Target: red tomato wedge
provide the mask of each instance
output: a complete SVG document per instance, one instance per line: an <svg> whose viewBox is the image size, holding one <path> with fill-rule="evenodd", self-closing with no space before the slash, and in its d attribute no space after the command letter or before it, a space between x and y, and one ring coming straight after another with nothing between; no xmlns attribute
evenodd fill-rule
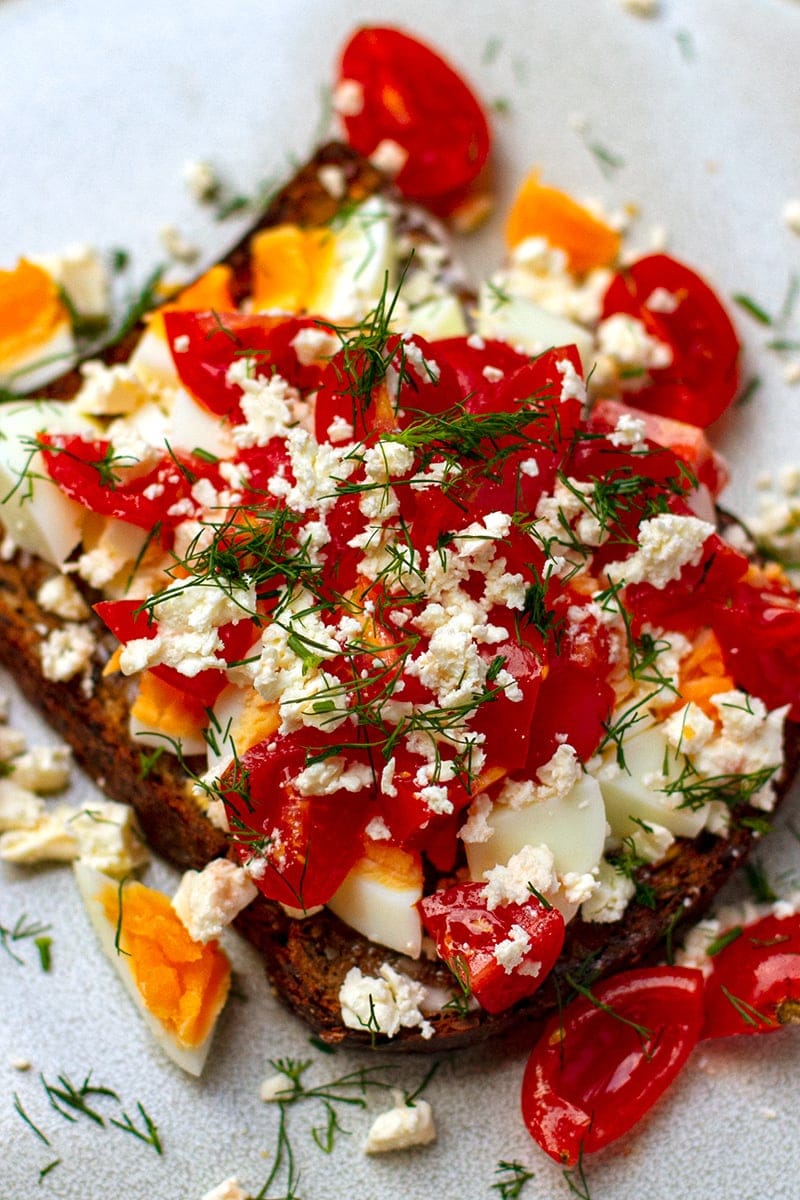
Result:
<svg viewBox="0 0 800 1200"><path fill-rule="evenodd" d="M536 991L552 969L563 945L564 921L560 912L552 906L548 907L533 896L523 904L511 903L488 910L484 883L467 883L457 885L424 898L420 903L424 925L436 940L438 953L450 966L456 976L468 984L473 995L486 1010L493 1013L501 1012Z"/></svg>
<svg viewBox="0 0 800 1200"><path fill-rule="evenodd" d="M711 446L704 432L699 426L625 404L620 401L606 398L598 401L593 407L588 426L593 430L609 434L613 433L620 418L624 416L643 421L644 427L644 437L649 441L668 448L680 459L688 464L699 483L704 484L715 498L721 492L728 481L729 473L726 462Z"/></svg>
<svg viewBox="0 0 800 1200"><path fill-rule="evenodd" d="M703 1023L703 976L698 970L665 966L627 971L594 985L590 997L581 995L548 1022L527 1064L522 1087L522 1113L529 1132L541 1148L557 1162L572 1167L582 1154L597 1151L629 1131L659 1098L680 1071L699 1038Z"/></svg>
<svg viewBox="0 0 800 1200"><path fill-rule="evenodd" d="M796 1023L800 1012L800 915L796 914L783 918L771 915L745 927L729 931L734 936L712 958L713 972L706 982L706 1022L703 1034L705 1038L772 1032L787 1023Z"/></svg>
<svg viewBox="0 0 800 1200"><path fill-rule="evenodd" d="M678 261L664 254L653 254L640 259L614 277L605 295L602 316L606 318L616 313L627 313L641 320L649 334L671 347L673 358L669 366L650 371L651 382L635 393L636 406L704 428L720 417L735 397L739 387L739 341L730 319L715 293L701 277ZM657 301L653 295L659 292L665 294Z"/></svg>
<svg viewBox="0 0 800 1200"><path fill-rule="evenodd" d="M367 785L354 790L332 783L327 794L305 795L297 780L312 757L326 746L325 735L306 730L296 734L276 735L252 747L222 776L221 785L237 855L244 864L255 857L263 867L262 873L253 872L254 881L266 897L297 909L305 910L328 902L362 853L364 832L374 797L374 789ZM366 753L347 750L347 767L366 765Z"/></svg>
<svg viewBox="0 0 800 1200"><path fill-rule="evenodd" d="M348 142L360 153L369 157L384 140L396 143L407 156L395 182L402 193L413 200L437 201L440 211L454 206L486 163L490 146L490 134L483 110L467 84L437 53L424 44L395 28L368 27L358 30L343 49L338 81L356 83L364 93L359 112L342 113ZM454 203L441 204L442 198L452 196Z"/></svg>

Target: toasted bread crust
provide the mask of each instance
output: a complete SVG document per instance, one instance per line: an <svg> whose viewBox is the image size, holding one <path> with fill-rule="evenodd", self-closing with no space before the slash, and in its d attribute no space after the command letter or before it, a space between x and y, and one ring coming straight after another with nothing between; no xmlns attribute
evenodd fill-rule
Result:
<svg viewBox="0 0 800 1200"><path fill-rule="evenodd" d="M103 668L117 643L94 616L89 620L98 644L90 676L65 683L49 681L42 675L40 641L62 622L41 610L34 597L53 569L24 553L0 563L0 660L12 672L23 691L73 749L79 763L110 797L133 805L148 843L180 868L198 868L230 851L228 838L205 817L182 766L168 753L149 766L128 735L128 718L136 684L116 673L103 675ZM491 1015L476 1007L464 1013L450 1006L429 1015L435 1034L426 1040L417 1029L403 1030L388 1046L403 1050L437 1051L478 1042L523 1019L538 1020L554 1008L568 988L568 978L589 961L593 976L603 976L651 957L672 929L701 915L732 871L744 861L754 842L754 833L737 822L726 838L703 835L694 841L678 841L663 863L639 869L638 878L652 886L657 900L653 909L631 902L622 920L612 924L588 924L577 918L568 925L564 953L551 977L532 998L506 1013ZM451 996L455 990L453 977L442 962L423 959L415 963L368 941L326 910L301 921L288 918L279 906L260 897L237 920L238 928L262 954L275 992L328 1043L369 1046L373 1040L368 1033L343 1027L338 996L344 976L353 965L372 975L386 962ZM350 201L357 201L387 186L380 173L346 147L335 142L323 147L273 200L257 228L288 221L315 226L331 219L343 202L326 191L319 179L320 166L338 166ZM246 296L249 284L248 235L224 259L233 268L235 297ZM798 763L798 727L791 726L787 735L786 764L778 791L787 790ZM73 396L82 382L79 371L74 369L41 393L57 400ZM107 363L122 361L129 355L139 330L101 355ZM408 227L426 237L425 221L411 216Z"/></svg>

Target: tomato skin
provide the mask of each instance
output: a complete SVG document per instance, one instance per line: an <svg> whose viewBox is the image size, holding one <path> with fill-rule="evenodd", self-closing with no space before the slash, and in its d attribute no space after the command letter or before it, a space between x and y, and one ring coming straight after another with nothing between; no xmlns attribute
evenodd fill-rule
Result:
<svg viewBox="0 0 800 1200"><path fill-rule="evenodd" d="M306 765L307 757L331 742L329 736L307 728L294 734L272 736L248 750L221 778L220 787L229 817L236 852L242 864L259 858L264 864L263 874L253 873L254 881L266 897L295 908L310 908L328 902L362 853L364 829L371 813L375 790L368 786L352 794L340 789L328 795L302 795L293 782ZM348 764L367 761L365 753L348 751Z"/></svg>
<svg viewBox="0 0 800 1200"><path fill-rule="evenodd" d="M190 454L163 455L156 465L141 473L137 464L123 458L118 467L113 460L113 444L103 439L87 439L75 434L51 433L40 435L43 459L49 475L66 495L97 514L113 517L149 531L160 530L160 542L167 541L172 530L186 518L187 514L179 504L183 501L191 502L191 486L199 475L208 478L219 488L222 479L207 463Z"/></svg>
<svg viewBox="0 0 800 1200"><path fill-rule="evenodd" d="M99 602L93 606L95 612L122 644L141 638L153 639L157 636L158 626L152 612L143 608L144 601L132 599L120 599ZM150 669L153 674L204 708L211 708L228 683L227 676L221 668L208 668L191 677L181 674L175 667L159 664ZM218 635L223 645L221 656L229 663L235 663L244 657L251 647L255 637L254 621L247 619L219 626Z"/></svg>
<svg viewBox="0 0 800 1200"><path fill-rule="evenodd" d="M212 413L241 421L241 388L226 380L227 372L235 361L244 356L253 356L257 375L267 377L275 371L300 390L311 390L319 386L325 364L302 365L291 343L302 329L320 328L321 323L311 318L293 318L231 312L171 310L163 315L170 350L176 370L182 383L199 402ZM185 352L175 352L175 342L179 339L188 339Z"/></svg>
<svg viewBox="0 0 800 1200"><path fill-rule="evenodd" d="M782 1027L780 1007L785 1001L800 1003L800 915L794 914L786 917L768 916L745 927L736 939L730 942L711 958L713 969L706 982L706 1019L702 1037L709 1039L734 1035L773 1032Z"/></svg>
<svg viewBox="0 0 800 1200"><path fill-rule="evenodd" d="M641 320L650 335L672 347L673 359L671 365L650 371L652 382L635 392L635 402L638 407L705 428L719 418L735 397L739 387L739 341L730 319L715 293L703 279L688 267L665 254L655 254L641 258L614 277L604 297L602 317L606 318L616 313L627 313ZM647 307L648 299L657 288L664 288L679 300L673 312L655 311Z"/></svg>
<svg viewBox="0 0 800 1200"><path fill-rule="evenodd" d="M699 1039L703 1022L703 976L697 969L664 966L623 972L591 987L594 1001L581 995L547 1023L528 1061L522 1085L522 1118L535 1141L553 1160L567 1166L576 1165L581 1154L597 1151L629 1131L675 1079ZM646 1038L617 1017L645 1026L651 1035ZM618 1017L604 1011L597 1002L614 1009Z"/></svg>
<svg viewBox="0 0 800 1200"><path fill-rule="evenodd" d="M398 190L411 199L428 201L447 196L448 207L454 207L470 183L478 176L488 157L490 146L489 128L481 106L465 82L438 54L421 42L393 27L366 27L357 31L343 49L338 80L358 82L363 90L363 105L359 112L342 116L348 141L358 152L369 158L382 140L395 141L408 155L395 180Z"/></svg>
<svg viewBox="0 0 800 1200"><path fill-rule="evenodd" d="M789 720L800 721L800 599L794 589L776 584L761 587L744 576L711 615L710 622L721 644L727 669L741 688L757 696L771 709L790 705Z"/></svg>
<svg viewBox="0 0 800 1200"><path fill-rule="evenodd" d="M487 908L484 883L464 883L436 892L420 901L423 923L436 940L438 954L456 970L466 966L472 994L489 1013L501 1012L535 992L551 971L564 944L564 918L555 907L548 908L533 896L523 904L500 905L491 911ZM528 936L530 944L518 966L508 972L498 961L495 952L499 944L507 940L514 925L520 927ZM532 969L530 974L524 970L526 965Z"/></svg>

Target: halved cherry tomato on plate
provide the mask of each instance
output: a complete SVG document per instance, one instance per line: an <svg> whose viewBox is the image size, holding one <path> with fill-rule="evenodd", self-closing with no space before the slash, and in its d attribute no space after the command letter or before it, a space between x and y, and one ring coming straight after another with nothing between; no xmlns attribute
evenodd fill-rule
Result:
<svg viewBox="0 0 800 1200"><path fill-rule="evenodd" d="M720 416L734 399L739 387L739 342L731 321L716 294L702 278L689 268L664 253L642 257L614 277L604 297L602 318L625 312L642 321L648 333L671 348L673 357L670 366L651 370L651 382L635 392L636 406L701 427L707 427ZM652 295L658 291L665 293L664 301L655 302Z"/></svg>
<svg viewBox="0 0 800 1200"><path fill-rule="evenodd" d="M369 158L383 140L395 142L407 156L396 178L398 189L413 200L438 201L452 194L458 200L484 166L490 149L490 135L485 115L468 85L440 56L422 42L392 27L368 27L358 30L344 48L339 75L340 83L352 81L361 86L363 101L359 110L342 114L348 141L357 151Z"/></svg>
<svg viewBox="0 0 800 1200"><path fill-rule="evenodd" d="M772 1032L787 1023L796 1023L800 1017L800 913L781 918L772 914L732 932L735 936L712 957L713 970L706 982L706 1022L703 1034L705 1038Z"/></svg>
<svg viewBox="0 0 800 1200"><path fill-rule="evenodd" d="M492 1013L500 1012L534 993L550 973L562 948L564 936L564 917L555 907L548 907L533 895L523 904L511 903L488 910L485 885L481 883L464 883L436 892L420 901L424 925L436 940L438 953L450 966L456 976L462 978L483 1008Z"/></svg>
<svg viewBox="0 0 800 1200"><path fill-rule="evenodd" d="M581 995L548 1022L527 1064L522 1087L522 1114L529 1131L540 1147L557 1162L572 1167L582 1154L597 1151L626 1133L645 1114L677 1076L699 1038L703 1023L703 975L695 969L664 966L627 971L592 986L591 996Z"/></svg>

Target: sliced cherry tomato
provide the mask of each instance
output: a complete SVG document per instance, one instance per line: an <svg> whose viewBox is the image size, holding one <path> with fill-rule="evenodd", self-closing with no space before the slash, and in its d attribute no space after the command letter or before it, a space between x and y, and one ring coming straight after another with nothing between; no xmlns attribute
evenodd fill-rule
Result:
<svg viewBox="0 0 800 1200"><path fill-rule="evenodd" d="M204 407L216 414L241 419L241 387L227 380L228 370L237 359L250 356L254 361L256 374L266 377L277 372L293 386L303 391L315 389L320 385L325 363L303 364L292 342L303 329L320 328L320 323L310 318L292 318L209 311L202 312L171 310L164 314L166 332L175 368L183 384ZM179 353L175 349L176 342L187 347Z"/></svg>
<svg viewBox="0 0 800 1200"><path fill-rule="evenodd" d="M708 619L721 644L727 669L740 687L763 700L769 710L790 704L789 719L800 721L800 597L790 585L759 578L751 569L715 607Z"/></svg>
<svg viewBox="0 0 800 1200"><path fill-rule="evenodd" d="M359 153L370 157L382 141L394 141L407 156L395 180L400 191L411 199L429 201L453 196L453 206L482 169L488 157L490 142L488 123L479 103L463 79L434 50L395 28L369 27L360 29L344 47L339 74L340 82L354 82L360 86L364 100L358 111L342 114L348 141Z"/></svg>
<svg viewBox="0 0 800 1200"><path fill-rule="evenodd" d="M220 782L237 854L243 863L252 863L254 881L266 897L297 909L308 909L328 901L362 853L363 836L374 798L374 789L367 785L353 792L341 787L325 795L304 795L296 781L306 767L308 756L318 753L331 739L316 731L306 729L293 734L276 735L252 747L230 767ZM346 750L347 767L368 762L363 752Z"/></svg>
<svg viewBox="0 0 800 1200"><path fill-rule="evenodd" d="M636 408L613 399L600 399L593 407L589 421L589 429L608 434L613 433L621 417L629 417L643 422L645 440L669 448L681 460L687 463L699 483L704 484L716 498L728 482L729 472L725 460L714 451L701 428L673 418Z"/></svg>
<svg viewBox="0 0 800 1200"><path fill-rule="evenodd" d="M436 343L430 343L418 335L407 336L391 335L377 350L377 355L363 350L341 350L330 360L323 373L314 408L315 430L318 442L333 440L337 423L345 430L342 440L366 440L376 435L404 428L430 414L442 413L454 407L462 397L456 373L445 356L438 352Z"/></svg>
<svg viewBox="0 0 800 1200"><path fill-rule="evenodd" d="M158 635L158 625L151 612L143 608L143 601L132 599L119 599L99 602L93 606L96 613L123 645L132 640L141 638L152 639ZM211 708L227 684L227 678L222 668L210 668L190 677L167 665L159 664L151 669L151 673L176 690L185 694L204 708ZM230 622L218 628L218 635L222 644L221 657L231 665L243 658L251 648L255 637L254 622L248 619Z"/></svg>
<svg viewBox="0 0 800 1200"><path fill-rule="evenodd" d="M445 960L458 978L466 974L472 994L488 1012L501 1012L535 992L550 972L562 948L564 937L564 920L557 908L546 906L534 897L522 904L512 903L488 910L484 883L464 883L435 893L419 901L424 925L435 939L439 956Z"/></svg>
<svg viewBox="0 0 800 1200"><path fill-rule="evenodd" d="M688 267L665 254L653 254L640 259L614 277L605 295L602 316L606 318L616 313L628 313L642 321L650 335L670 346L673 357L670 366L651 370L651 382L635 392L635 402L638 407L702 427L708 426L722 414L735 397L739 386L739 341L730 319L715 293L703 279ZM670 298L667 304L648 305L657 289L663 289Z"/></svg>
<svg viewBox="0 0 800 1200"><path fill-rule="evenodd" d="M703 1033L704 1038L772 1032L786 1023L796 1023L800 1012L800 913L784 917L771 915L737 930L738 934L712 957L713 970L706 982L706 1021Z"/></svg>
<svg viewBox="0 0 800 1200"><path fill-rule="evenodd" d="M144 471L124 456L115 455L113 444L101 439L87 440L76 434L53 433L40 435L43 457L48 473L66 495L97 514L114 517L149 531L161 529L161 538L197 510L190 491L198 477L208 478L217 487L222 486L221 478L211 465L191 454L162 455L156 465Z"/></svg>
<svg viewBox="0 0 800 1200"><path fill-rule="evenodd" d="M525 1123L537 1144L558 1163L572 1167L583 1153L595 1152L625 1134L653 1105L679 1073L700 1036L703 1020L703 976L698 970L664 966L624 972L592 986L591 997L581 995L547 1023L529 1059L522 1085L522 1112Z"/></svg>

